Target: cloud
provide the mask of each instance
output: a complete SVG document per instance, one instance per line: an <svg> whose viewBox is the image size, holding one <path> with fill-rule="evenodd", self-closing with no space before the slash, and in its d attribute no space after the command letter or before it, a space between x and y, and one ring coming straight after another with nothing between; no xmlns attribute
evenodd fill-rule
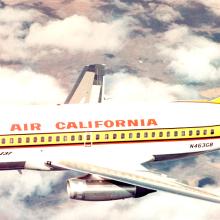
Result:
<svg viewBox="0 0 220 220"><path fill-rule="evenodd" d="M218 87L215 88L207 89L200 92L200 95L209 99L213 99L217 97L220 97L220 88Z"/></svg>
<svg viewBox="0 0 220 220"><path fill-rule="evenodd" d="M219 205L161 192L155 193L140 199L132 199L117 201L94 203L69 200L64 190L60 193L53 185L62 182L64 186L66 181L62 178L63 172L58 173L54 172L46 173L27 171L21 176L16 172L2 172L0 178L1 186L0 193L1 197L0 214L1 219L29 219L33 218L40 219L118 219L179 219L202 220L211 219L215 220L219 219ZM44 54L45 69L50 69L51 62L47 61L49 49L55 48L53 62L56 63L57 59L56 55L57 49L66 50L72 53L78 52L111 51L116 52L121 49L128 56L123 58L120 54L115 55L119 61L127 60L130 66L136 64L131 61L138 59L141 50L146 63L152 61L152 65L158 68L161 74L164 70L159 64L160 60L146 45L157 46L159 38L148 31L146 41L130 39L134 46L123 47L124 43L129 37L131 20L124 18L117 20L107 17L113 21L108 22L94 21L82 16L72 16L62 20L53 20L43 23L38 20L41 15L34 17L35 11L12 8L7 8L0 10L0 20L5 22L0 23L0 59L8 61L12 60L25 61L33 60L39 53L34 53L35 50ZM219 46L203 37L196 35L187 27L176 26L161 35L160 54L169 63L167 70L172 71L177 78L183 77L185 81L201 81L218 79L218 54ZM28 104L61 103L65 99L66 94L53 78L26 68L17 71L6 68L0 67L0 91L2 95L0 99L1 104L5 103ZM154 102L172 101L178 99L189 99L198 97L196 92L186 86L155 81L147 77L131 75L122 71L109 77L108 95L116 102L126 101L130 102L137 101ZM212 186L210 190L219 191L218 169L213 169L210 158L199 158L192 167L186 167L181 164L171 170L168 174L193 184L197 184L196 180L211 175L217 182L217 186ZM157 5L148 15L149 9L140 4L131 3L126 4L121 1L116 1L121 9L128 10L129 15L138 17L142 15L146 22L150 16L167 23L173 22L177 19L182 19L178 11L173 9L172 5ZM65 67L73 68L75 64L84 63L85 56L78 56L79 59L73 58ZM62 66L65 55L58 64ZM195 75L192 66L199 74ZM138 55L133 55L138 48ZM96 60L95 55L91 60ZM149 68L144 68L143 73ZM199 59L203 62L195 62ZM158 78L153 70L155 78ZM184 2L180 0L175 3ZM139 25L137 29L142 29Z"/></svg>
<svg viewBox="0 0 220 220"><path fill-rule="evenodd" d="M149 5L152 11L152 16L158 20L164 22L168 23L173 22L176 20L180 20L183 19L183 18L178 10L174 10L173 8L168 5L159 4L159 5L155 3L150 3Z"/></svg>
<svg viewBox="0 0 220 220"><path fill-rule="evenodd" d="M55 47L67 50L71 52L77 52L79 51L90 52L98 50L111 51L115 51L120 50L129 32L128 24L130 19L125 18L107 23L103 22L90 21L87 17L74 15L62 20L49 21L46 25L42 25L38 23L34 23L30 28L30 31L26 39L27 44L31 47Z"/></svg>
<svg viewBox="0 0 220 220"><path fill-rule="evenodd" d="M53 220L74 218L77 219L107 219L112 220L117 218L130 220L135 219L154 219L158 220L167 219L171 219L185 220L183 219L198 220L196 219L205 220L208 218L215 220L219 219L218 218L219 211L218 204L211 203L194 199L187 198L182 196L161 192L156 192L158 193L151 194L145 197L138 199L130 199L118 201L102 202L92 202L70 201L66 201L60 206L54 206L52 210L45 207L43 213L35 209L32 214L37 217L41 219L49 216ZM183 209L187 210L183 214Z"/></svg>
<svg viewBox="0 0 220 220"><path fill-rule="evenodd" d="M22 171L22 174L20 174L16 171L3 171L0 176L1 186L0 193L1 199L0 210L1 214L0 215L1 219L29 219L33 218L33 215L38 215L38 210L34 210L33 207L37 204L32 200L38 200L39 203L43 201L48 200L47 196L51 198L50 194L52 194L53 188L57 183L61 180L64 173L62 172L51 172L53 173L34 171ZM40 214L42 212L42 206L41 208ZM43 198L41 201L39 197ZM42 220L43 213L41 217Z"/></svg>
<svg viewBox="0 0 220 220"><path fill-rule="evenodd" d="M43 53L47 54L52 52L56 49L65 50L74 54L78 52L92 52L99 51L112 52L119 51L123 46L130 32L130 26L133 22L132 18L126 17L108 22L104 22L92 21L88 18L84 16L74 15L61 20L51 20L47 21L46 16L33 9L26 9L26 10L19 8L6 7L0 9L0 60L8 62L28 62L37 58L35 56Z"/></svg>
<svg viewBox="0 0 220 220"><path fill-rule="evenodd" d="M197 97L197 93L191 89L185 86L181 85L172 85L161 82L151 80L147 77L139 77L129 74L122 72L120 72L106 77L105 79L110 84L106 88L107 92L107 96L108 101L119 102L148 102L152 103L165 102L173 101L179 99L191 99Z"/></svg>
<svg viewBox="0 0 220 220"><path fill-rule="evenodd" d="M6 8L0 8L0 60L9 61L16 60L23 61L23 60L28 58L29 53L28 53L24 39L27 33L28 26L40 13L34 10L27 9L27 10L13 8L9 7L4 7Z"/></svg>
<svg viewBox="0 0 220 220"><path fill-rule="evenodd" d="M158 46L161 55L165 57L168 60L169 64L167 68L170 71L175 74L176 77L181 78L181 80L186 81L200 82L215 81L220 79L220 48L219 44L212 41L201 36L199 36L190 31L189 27L183 26L175 26L168 31L164 33L160 46Z"/></svg>
<svg viewBox="0 0 220 220"><path fill-rule="evenodd" d="M204 0L177 0L179 1L173 0L166 0L165 2L171 5L176 5L181 6L190 7L196 3L201 4L203 5L213 13L218 16L220 16L220 2L215 0L208 0L210 1Z"/></svg>
<svg viewBox="0 0 220 220"><path fill-rule="evenodd" d="M23 170L21 175L16 171L7 171L3 173L5 175L0 175L1 183L1 188L0 192L1 198L3 195L7 195L12 198L21 197L19 198L24 198L27 196L31 196L32 194L39 195L45 195L51 193L51 186L61 179L64 173L62 172L53 172L49 174L47 172L31 171L27 171ZM16 179L16 182L12 181Z"/></svg>
<svg viewBox="0 0 220 220"><path fill-rule="evenodd" d="M61 103L65 100L66 94L64 90L60 88L56 80L50 76L40 73L36 73L29 69L20 70L18 71L14 70L4 67L0 67L0 93L2 94L0 97L0 103L3 104L45 104L52 103L56 104Z"/></svg>
<svg viewBox="0 0 220 220"><path fill-rule="evenodd" d="M129 199L116 201L102 202L91 202L68 200L65 190L57 191L57 183L64 181L63 172L37 172L26 171L21 175L14 171L9 172L5 172L0 176L1 186L0 192L2 205L0 205L1 217L3 216L7 219L31 219L34 215L36 219L53 219L53 220L74 218L75 219L107 219L112 220L116 218L132 220L133 219L154 219L159 220L165 219L182 220L186 219L195 220L199 219L202 220L210 219L217 220L219 216L219 205L217 204L163 192L157 192L139 199ZM169 171L169 176L177 176L181 179L186 180L197 179L204 175L207 175L209 169L217 179L218 186L219 185L218 168L213 171L213 163L211 159L207 157L199 157L193 165L180 164ZM214 187L209 187L205 190L218 193L220 187L216 186ZM183 209L187 210L183 214ZM8 210L14 210L9 212Z"/></svg>
<svg viewBox="0 0 220 220"><path fill-rule="evenodd" d="M28 21L33 21L34 17L35 19L38 14L40 13L35 10L31 9L26 10L18 8L7 7L1 8L0 9L0 18L1 22L8 23L14 23L14 22L18 23Z"/></svg>
<svg viewBox="0 0 220 220"><path fill-rule="evenodd" d="M220 2L215 0L208 0L210 1L202 0L197 0L198 3L201 3L207 7L207 8L218 16L220 16Z"/></svg>

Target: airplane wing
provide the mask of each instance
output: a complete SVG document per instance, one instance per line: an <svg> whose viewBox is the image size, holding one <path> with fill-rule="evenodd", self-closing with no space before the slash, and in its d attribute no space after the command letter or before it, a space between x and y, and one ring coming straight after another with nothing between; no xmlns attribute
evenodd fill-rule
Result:
<svg viewBox="0 0 220 220"><path fill-rule="evenodd" d="M50 165L60 167L71 170L77 171L82 173L89 174L97 175L105 179L113 180L124 183L144 188L146 189L157 190L173 193L199 199L213 202L220 203L220 196L215 195L205 191L205 190L196 187L192 187L188 185L178 182L176 180L169 178L162 174L160 175L153 172L148 171L144 172L136 171L121 170L98 166L93 164L89 164L84 162L64 160Z"/></svg>
<svg viewBox="0 0 220 220"><path fill-rule="evenodd" d="M102 98L103 92L103 83L104 69L104 65L98 64L95 64L91 65L85 66L83 70L77 80L71 91L67 97L64 103L67 104L88 103L98 103L102 102L103 96Z"/></svg>

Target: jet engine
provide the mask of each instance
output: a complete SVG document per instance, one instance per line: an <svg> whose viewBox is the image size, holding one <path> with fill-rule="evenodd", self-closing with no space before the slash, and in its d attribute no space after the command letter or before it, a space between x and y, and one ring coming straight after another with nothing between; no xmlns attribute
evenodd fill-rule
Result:
<svg viewBox="0 0 220 220"><path fill-rule="evenodd" d="M147 195L147 194L155 192L155 190L147 189L123 183L118 182L113 180L93 179L78 179L72 178L67 180L67 191L70 198L72 199L88 201L105 201L122 199L129 198L138 198Z"/></svg>

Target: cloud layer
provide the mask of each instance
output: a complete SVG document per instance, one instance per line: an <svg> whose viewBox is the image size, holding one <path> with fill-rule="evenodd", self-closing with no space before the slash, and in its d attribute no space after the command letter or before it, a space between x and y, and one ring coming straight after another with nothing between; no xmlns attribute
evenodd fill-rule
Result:
<svg viewBox="0 0 220 220"><path fill-rule="evenodd" d="M9 61L23 61L23 60L28 58L28 52L26 51L26 47L25 43L23 39L24 39L27 33L27 25L34 20L39 13L35 10L25 10L8 7L4 8L0 8L0 60Z"/></svg>
<svg viewBox="0 0 220 220"><path fill-rule="evenodd" d="M198 94L193 90L185 86L177 84L176 85L172 85L157 81L152 80L147 77L138 77L131 74L125 73L123 71L106 77L105 81L107 81L108 85L106 89L107 95L107 101L118 102L126 102L130 103L139 102L152 103L165 102L169 102L177 100L188 99L193 99L198 98Z"/></svg>
<svg viewBox="0 0 220 220"><path fill-rule="evenodd" d="M31 26L29 34L26 41L29 46L36 47L55 47L68 50L71 52L85 51L89 52L99 50L109 51L111 52L119 50L122 46L124 41L126 38L128 30L129 19L127 18L113 21L109 23L90 21L87 17L74 15L63 20L51 21L44 25L36 23Z"/></svg>
<svg viewBox="0 0 220 220"><path fill-rule="evenodd" d="M66 18L62 20L58 19L48 20L47 17L36 10L32 9L26 9L26 10L19 8L6 7L4 8L0 8L0 61L15 62L29 62L34 59L33 55L37 53L46 53L57 48L57 49L66 50L73 54L80 52L90 52L101 51L110 52L119 51L123 46L130 31L129 26L132 22L131 18L126 17L108 22L93 21L84 16L74 15Z"/></svg>
<svg viewBox="0 0 220 220"><path fill-rule="evenodd" d="M160 53L169 60L169 64L167 67L168 71L170 71L183 80L200 82L215 81L220 79L220 48L219 44L212 41L201 36L194 34L190 29L185 26L175 26L165 33L162 40L163 44L159 46Z"/></svg>
<svg viewBox="0 0 220 220"><path fill-rule="evenodd" d="M67 2L64 8L53 1L47 1L46 8L43 2L35 5L36 9L30 9L26 1L18 1L14 4L22 2L19 6L0 8L0 61L4 66L0 66L0 104L29 104L62 103L66 96L66 92L50 74L58 76L60 81L67 81L66 73L78 72L77 66L81 67L89 62L105 62L114 73L106 78L109 102L159 102L172 101L178 99L187 99L198 98L197 88L192 89L187 84L191 82L208 82L207 86L219 80L219 67L220 51L219 44L210 37L214 27L219 34L218 26L219 4L216 0L207 1L203 0L159 1L124 1L116 0L109 2L97 1L88 3L80 1L79 5L75 5L76 10L71 11ZM159 192L140 199L132 199L112 202L96 203L73 201L68 200L65 190L65 178L63 173L44 173L28 171L21 176L14 172L5 172L0 175L1 188L0 193L1 197L0 214L1 219L35 219L117 219L187 219L194 220L219 219L219 206L214 204ZM168 174L196 186L199 179L209 176L215 180L216 185L209 186L207 190L219 192L219 183L218 170L219 166L218 155L206 157L199 157L193 164L185 161L172 164ZM62 10L67 9L70 16L62 19L57 16L50 17L49 13L54 5L59 5L59 14L66 14ZM200 19L202 15L196 13L205 10L213 20L208 24L208 18L204 18L206 27ZM195 7L199 5L192 22L185 23L191 9ZM92 10L95 16L82 14ZM128 73L124 71L120 71L125 67L132 70ZM52 14L56 16L56 10L52 10ZM166 166L162 163L160 169ZM80 16L78 11L81 7ZM17 65L6 65L16 63Z"/></svg>
<svg viewBox="0 0 220 220"><path fill-rule="evenodd" d="M66 93L58 84L56 80L52 77L41 73L37 73L29 69L23 70L14 70L4 67L0 67L0 92L1 94L0 98L0 102L3 106L3 104L56 104L63 103L66 97Z"/></svg>

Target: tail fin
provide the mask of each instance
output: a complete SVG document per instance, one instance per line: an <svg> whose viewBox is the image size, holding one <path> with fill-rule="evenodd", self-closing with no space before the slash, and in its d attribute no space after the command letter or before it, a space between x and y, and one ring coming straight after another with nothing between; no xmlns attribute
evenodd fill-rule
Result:
<svg viewBox="0 0 220 220"><path fill-rule="evenodd" d="M104 66L105 65L99 64L95 64L91 65L85 66L76 82L71 91L67 97L64 103L66 104L87 103L101 103L103 99L103 90L104 90L103 86Z"/></svg>

